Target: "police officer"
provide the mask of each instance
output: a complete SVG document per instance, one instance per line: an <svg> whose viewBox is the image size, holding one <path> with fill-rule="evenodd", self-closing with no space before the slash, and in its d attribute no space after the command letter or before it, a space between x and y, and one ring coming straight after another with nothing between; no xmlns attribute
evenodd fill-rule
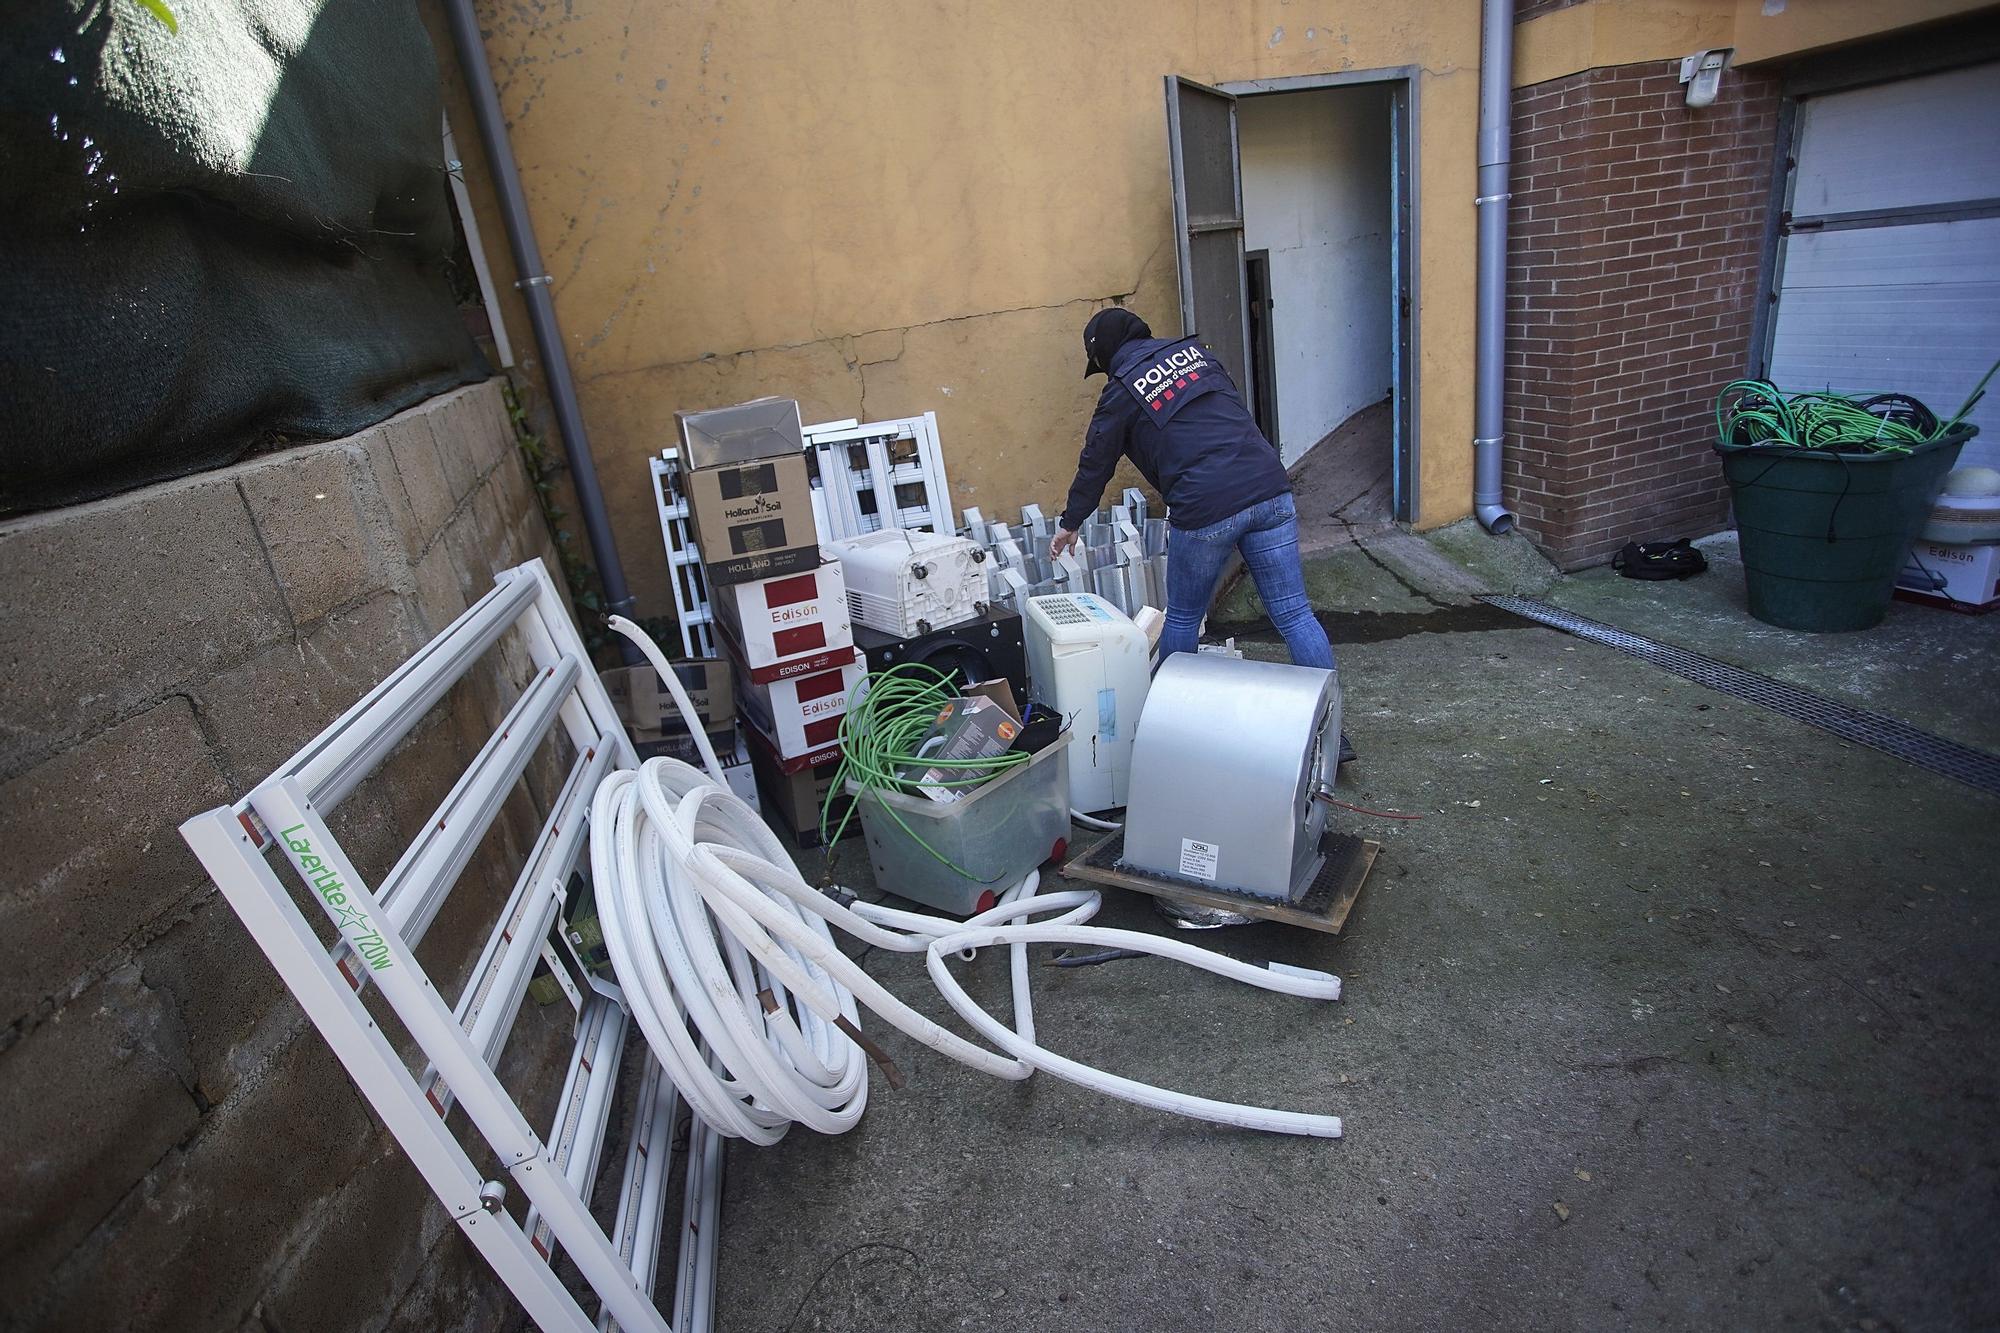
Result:
<svg viewBox="0 0 2000 1333"><path fill-rule="evenodd" d="M1052 558L1074 547L1081 524L1094 512L1119 459L1128 456L1169 505L1168 598L1158 657L1197 650L1199 630L1230 550L1240 550L1266 609L1296 664L1333 670L1335 662L1327 634L1312 612L1304 584L1292 487L1277 451L1262 435L1235 385L1217 360L1193 338L1156 340L1145 322L1128 310L1114 307L1094 314L1085 327L1086 375L1108 375L1089 427L1064 512L1050 546Z"/></svg>

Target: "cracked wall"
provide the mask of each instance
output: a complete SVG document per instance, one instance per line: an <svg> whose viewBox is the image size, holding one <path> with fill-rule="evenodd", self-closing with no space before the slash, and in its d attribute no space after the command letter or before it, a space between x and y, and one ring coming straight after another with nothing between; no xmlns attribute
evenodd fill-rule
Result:
<svg viewBox="0 0 2000 1333"><path fill-rule="evenodd" d="M1474 170L1478 29L1477 0L1430 0L1360 9L1287 0L1076 6L1036 0L1002 6L601 4L591 0L482 0L481 17L627 571L643 612L665 611L668 594L644 459L673 440L673 412L773 393L797 397L809 419L937 413L956 502L1000 512L1027 502L1060 503L1097 389L1080 378L1080 326L1114 299L1131 305L1164 334L1179 327L1161 77L1179 73L1208 83L1411 65L1417 73L1420 524L1431 527L1469 512ZM479 219L503 289L514 279L482 164L461 132ZM516 347L533 356L517 292L501 301ZM453 123L470 124L455 69L444 71Z"/></svg>
<svg viewBox="0 0 2000 1333"><path fill-rule="evenodd" d="M514 1326L520 1315L423 1185L177 834L181 820L239 797L490 587L494 569L553 553L495 380L438 397L361 434L0 526L0 570L12 612L0 625L10 684L0 708L0 1136L0 1327L296 1333L342 1328L483 1329ZM378 878L444 795L518 688L526 657L503 649L443 702L332 820L365 875ZM512 799L424 941L426 965L449 977L470 964L539 824L527 791ZM521 1077L559 1087L562 1071L537 1068L526 1052L562 1047L520 1035ZM525 1033L558 1020L528 1005ZM539 764L528 789L553 790Z"/></svg>

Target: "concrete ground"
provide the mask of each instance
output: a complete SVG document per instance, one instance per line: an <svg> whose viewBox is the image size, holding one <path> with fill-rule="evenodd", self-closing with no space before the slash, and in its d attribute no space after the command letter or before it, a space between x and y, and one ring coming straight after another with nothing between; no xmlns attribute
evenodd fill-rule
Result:
<svg viewBox="0 0 2000 1333"><path fill-rule="evenodd" d="M1906 722L1981 748L2000 751L2000 708L1994 705L1994 686L2000 683L2000 615L1967 616L1924 604L1893 602L1883 625L1858 634L1810 634L1776 628L1751 619L1745 609L1742 566L1733 532L1700 543L1712 566L1710 575L1679 583L1635 583L1601 567L1562 581L1552 600L1574 612L1761 671L1850 704L1885 712Z"/></svg>
<svg viewBox="0 0 2000 1333"><path fill-rule="evenodd" d="M1002 1084L934 1055L877 1021L870 1028L910 1078L898 1093L877 1080L861 1127L833 1140L797 1130L774 1149L730 1149L718 1327L733 1330L1211 1330L1545 1328L1959 1329L2000 1324L1993 1255L2000 1238L2000 909L2000 801L1470 600L1477 588L1527 592L1991 745L1999 623L1900 608L1882 630L1830 640L1778 635L1747 619L1725 547L1703 580L1650 586L1593 574L1559 581L1527 546L1458 528L1427 540L1376 530L1312 559L1308 579L1336 640L1357 762L1342 774L1346 800L1424 816L1414 823L1343 818L1385 849L1340 939L1261 924L1197 937L1238 957L1326 967L1346 980L1340 1003L1277 998L1151 958L1035 974L1044 1042L1073 1057L1183 1090L1344 1116L1346 1138L1320 1142L1224 1130L1127 1106L1051 1079ZM866 967L920 1010L950 1022L917 958L874 952ZM1212 619L1260 655L1279 655L1242 589ZM975 994L1005 1013L1005 959L987 955L962 970ZM1147 901L1114 892L1099 922L1164 931ZM858 847L834 866L848 883L867 879Z"/></svg>

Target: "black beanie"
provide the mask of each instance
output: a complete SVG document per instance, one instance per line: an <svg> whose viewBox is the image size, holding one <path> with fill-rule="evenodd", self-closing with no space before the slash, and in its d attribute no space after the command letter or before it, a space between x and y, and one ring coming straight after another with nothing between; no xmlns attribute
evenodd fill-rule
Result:
<svg viewBox="0 0 2000 1333"><path fill-rule="evenodd" d="M1096 312L1087 323L1083 335L1086 358L1085 378L1098 373L1108 373L1113 356L1127 342L1152 338L1152 333L1145 321L1129 310L1121 307L1114 307Z"/></svg>

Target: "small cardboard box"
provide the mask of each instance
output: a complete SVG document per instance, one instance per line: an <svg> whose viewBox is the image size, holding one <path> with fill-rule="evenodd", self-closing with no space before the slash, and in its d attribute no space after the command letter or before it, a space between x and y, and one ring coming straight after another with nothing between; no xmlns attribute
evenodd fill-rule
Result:
<svg viewBox="0 0 2000 1333"><path fill-rule="evenodd" d="M749 736L750 767L762 799L761 810L790 832L801 847L821 846L820 823L822 805L839 769L837 758L800 766L778 758L773 742L753 727L746 728ZM843 794L836 797L833 812L835 822L846 813L854 798ZM850 827L859 829L858 819Z"/></svg>
<svg viewBox="0 0 2000 1333"><path fill-rule="evenodd" d="M654 757L673 758L697 768L705 767L699 748L692 734L687 732L663 733L656 731L641 732L633 730L634 748L641 762ZM706 733L720 762L726 766L731 760L737 744L734 725Z"/></svg>
<svg viewBox="0 0 2000 1333"><path fill-rule="evenodd" d="M1901 590L1929 600L1956 603L1971 607L1982 607L2000 597L2000 544L1949 544L1918 542L1913 547L1905 568ZM1931 577L1942 579L1945 587L1937 589L1914 585L1920 580L1927 584Z"/></svg>
<svg viewBox="0 0 2000 1333"><path fill-rule="evenodd" d="M759 796L750 763L750 749L736 727L732 724L706 734L722 768L724 780L729 789L755 809L759 807ZM698 769L706 769L692 733L683 732L671 734L649 733L642 737L634 734L634 747L640 762L656 757L675 758Z"/></svg>
<svg viewBox="0 0 2000 1333"><path fill-rule="evenodd" d="M1003 680L973 690L945 704L916 752L929 760L972 760L997 756L1007 751L1021 732L1021 718L1008 683ZM907 766L902 775L931 800L948 805L959 801L978 788L964 784L993 775L990 768L938 766L921 762Z"/></svg>
<svg viewBox="0 0 2000 1333"><path fill-rule="evenodd" d="M743 733L747 727L727 736L727 747L717 746L718 758L723 767L723 774L727 787L754 810L762 810L750 756L750 747Z"/></svg>
<svg viewBox="0 0 2000 1333"><path fill-rule="evenodd" d="M715 589L711 593L711 609L723 642L749 681L766 684L779 679L823 671L852 660L854 639L840 563L831 561L797 574Z"/></svg>
<svg viewBox="0 0 2000 1333"><path fill-rule="evenodd" d="M739 699L745 715L773 742L780 758L787 760L814 759L836 745L840 723L847 710L849 694L864 676L856 653L850 647L847 662L830 670L764 683L749 682L744 685Z"/></svg>
<svg viewBox="0 0 2000 1333"><path fill-rule="evenodd" d="M620 719L636 737L643 731L656 735L688 732L675 700L650 664L601 672L600 678ZM670 664L687 691L706 730L726 730L736 715L729 662L719 658L688 660Z"/></svg>
<svg viewBox="0 0 2000 1333"><path fill-rule="evenodd" d="M803 453L804 443L801 417L796 400L778 397L766 397L733 406L676 413L685 458L691 470Z"/></svg>
<svg viewBox="0 0 2000 1333"><path fill-rule="evenodd" d="M747 752L739 746L738 755L733 762L728 758L724 758L724 775L728 788L753 809L761 813L761 803L753 767Z"/></svg>
<svg viewBox="0 0 2000 1333"><path fill-rule="evenodd" d="M697 469L680 474L678 484L683 488L706 576L711 589L798 573L819 565L818 536L804 454L795 454Z"/></svg>

